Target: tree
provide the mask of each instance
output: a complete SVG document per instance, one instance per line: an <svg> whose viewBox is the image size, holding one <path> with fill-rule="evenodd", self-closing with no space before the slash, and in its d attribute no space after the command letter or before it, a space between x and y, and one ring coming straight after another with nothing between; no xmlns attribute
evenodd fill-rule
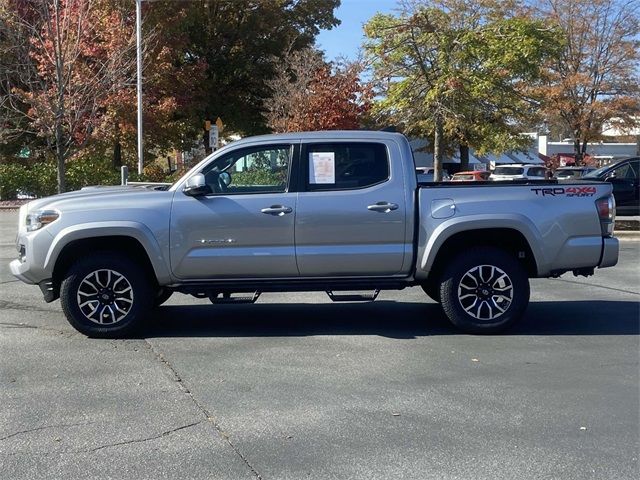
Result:
<svg viewBox="0 0 640 480"><path fill-rule="evenodd" d="M127 67L127 53L132 47L124 38L111 37L119 43L106 54L103 50L105 30L100 28L93 15L108 2L104 0L72 0L24 1L10 0L0 8L0 39L14 50L12 63L2 66L5 72L2 101L5 135L31 133L43 139L48 150L54 152L57 165L57 192L65 192L65 162L74 152L88 141L97 119L101 102L118 84L116 80Z"/></svg>
<svg viewBox="0 0 640 480"><path fill-rule="evenodd" d="M0 149L14 155L26 145L32 145L31 154L40 153L47 158L54 156L58 165L58 188L64 191L65 163L86 158L103 158L110 150L114 167L135 158L136 117L134 9L132 0L7 0L0 3ZM248 134L267 130L263 116L264 104L270 93L266 82L276 74L280 60L290 53L311 46L320 28L330 28L339 22L332 14L340 0L198 0L186 2L143 2L144 64L143 68L145 144L149 159L175 148L189 147L201 132L203 120L221 116L230 131Z"/></svg>
<svg viewBox="0 0 640 480"><path fill-rule="evenodd" d="M268 127L276 132L347 129L355 129L360 127L363 119L371 106L371 90L369 86L360 82L361 65L356 62L344 62L336 64L326 63L322 57L322 53L314 49L307 49L294 53L285 59L278 75L267 83L273 92L266 104L266 119Z"/></svg>
<svg viewBox="0 0 640 480"><path fill-rule="evenodd" d="M203 89L206 65L204 60L184 55L190 44L188 35L183 26L192 6L183 2L143 3L143 111L145 158L150 160L172 149L191 143L199 135L202 117L198 113L204 98ZM99 151L111 150L112 163L115 168L127 163L134 163L137 158L136 144L137 132L137 98L135 86L135 55L131 52L131 70L118 79L118 84L110 91L101 104L101 115L95 130L93 149ZM100 28L107 33L112 32L120 37L133 38L135 30L132 2L111 0L109 14L104 16L110 24Z"/></svg>
<svg viewBox="0 0 640 480"><path fill-rule="evenodd" d="M640 89L638 79L640 64L640 2L625 0L546 0L541 4L536 1L537 15L558 26L566 43L561 55L547 65L545 83L539 92L544 98L544 111L552 125L559 124L562 130L573 138L576 163L580 164L586 152L588 142L601 138L602 127L606 122L616 124L623 129L637 126L640 113Z"/></svg>
<svg viewBox="0 0 640 480"><path fill-rule="evenodd" d="M486 0L479 1L461 0L424 1L405 2L399 16L378 14L365 25L366 42L364 47L373 69L373 74L382 98L374 107L375 113L395 120L408 134L432 137L436 180L441 178L441 163L444 152L459 146L464 160L470 146L481 152L498 152L523 147L529 140L519 135L522 121L529 121L536 108L535 99L525 94L528 86L538 81L541 62L559 48L554 31L538 20L531 20L518 13L514 2Z"/></svg>
<svg viewBox="0 0 640 480"><path fill-rule="evenodd" d="M232 2L217 0L187 2L188 13L182 25L189 38L189 46L184 52L185 57L204 60L206 66L203 101L200 111L200 119L222 117L228 129L248 134L268 132L264 116L267 100L272 95L267 82L276 76L281 60L294 52L310 47L320 29L329 29L339 23L332 12L340 5L340 0L282 0L276 1L236 0Z"/></svg>

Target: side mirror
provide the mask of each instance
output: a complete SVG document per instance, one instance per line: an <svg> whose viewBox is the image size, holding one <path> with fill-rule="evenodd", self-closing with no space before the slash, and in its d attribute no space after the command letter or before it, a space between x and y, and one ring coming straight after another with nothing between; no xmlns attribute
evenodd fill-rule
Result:
<svg viewBox="0 0 640 480"><path fill-rule="evenodd" d="M200 173L194 175L188 179L184 188L182 192L186 195L193 196L193 197L200 196L210 193L210 187L206 184L204 175Z"/></svg>
<svg viewBox="0 0 640 480"><path fill-rule="evenodd" d="M219 176L220 179L225 186L229 186L229 185L231 182L231 175L227 172L226 171L220 173Z"/></svg>

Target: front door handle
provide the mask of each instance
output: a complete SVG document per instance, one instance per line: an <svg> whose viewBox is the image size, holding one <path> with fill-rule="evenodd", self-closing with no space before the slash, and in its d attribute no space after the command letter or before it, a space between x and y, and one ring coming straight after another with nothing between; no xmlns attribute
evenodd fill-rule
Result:
<svg viewBox="0 0 640 480"><path fill-rule="evenodd" d="M283 216L284 214L288 214L292 212L294 210L290 207L281 205L272 205L272 206L265 208L261 209L261 213L268 214L278 216Z"/></svg>
<svg viewBox="0 0 640 480"><path fill-rule="evenodd" d="M376 204L370 205L366 208L369 210L383 213L387 213L393 210L397 210L398 209L398 205L394 203L384 202L377 202Z"/></svg>

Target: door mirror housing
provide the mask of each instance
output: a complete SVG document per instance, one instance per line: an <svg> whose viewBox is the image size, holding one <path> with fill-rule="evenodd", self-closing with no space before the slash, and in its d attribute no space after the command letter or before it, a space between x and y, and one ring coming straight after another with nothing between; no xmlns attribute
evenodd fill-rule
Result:
<svg viewBox="0 0 640 480"><path fill-rule="evenodd" d="M188 179L182 192L186 195L195 197L205 195L211 192L209 187L206 183L204 174L199 173L194 175Z"/></svg>
<svg viewBox="0 0 640 480"><path fill-rule="evenodd" d="M220 181L226 186L230 186L229 185L231 182L231 176L228 172L224 171L219 174Z"/></svg>

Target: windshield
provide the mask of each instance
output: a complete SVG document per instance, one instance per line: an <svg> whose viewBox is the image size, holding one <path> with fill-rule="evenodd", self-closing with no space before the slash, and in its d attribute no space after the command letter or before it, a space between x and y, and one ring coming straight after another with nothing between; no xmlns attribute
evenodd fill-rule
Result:
<svg viewBox="0 0 640 480"><path fill-rule="evenodd" d="M497 167L494 171L495 176L496 175L519 175L523 174L524 170L522 167Z"/></svg>

